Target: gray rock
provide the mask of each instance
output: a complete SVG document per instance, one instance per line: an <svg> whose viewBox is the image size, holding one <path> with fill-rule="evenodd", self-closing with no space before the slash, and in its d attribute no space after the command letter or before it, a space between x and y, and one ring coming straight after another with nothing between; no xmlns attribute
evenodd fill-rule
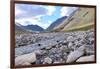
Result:
<svg viewBox="0 0 100 69"><path fill-rule="evenodd" d="M71 42L68 43L68 48L71 48L73 45L73 43Z"/></svg>
<svg viewBox="0 0 100 69"><path fill-rule="evenodd" d="M57 49L56 48L52 48L50 51L50 52L55 53L57 52Z"/></svg>
<svg viewBox="0 0 100 69"><path fill-rule="evenodd" d="M68 36L67 39L67 41L74 41L74 37L72 36Z"/></svg>
<svg viewBox="0 0 100 69"><path fill-rule="evenodd" d="M42 55L46 53L46 51L44 50L35 50L34 53L36 53L38 55Z"/></svg>
<svg viewBox="0 0 100 69"><path fill-rule="evenodd" d="M61 62L58 61L56 61L52 64L59 64Z"/></svg>
<svg viewBox="0 0 100 69"><path fill-rule="evenodd" d="M30 63L36 62L37 58L36 60L36 55L33 51L32 53L22 55L15 58L15 64L16 66L21 65L30 65Z"/></svg>
<svg viewBox="0 0 100 69"><path fill-rule="evenodd" d="M65 62L62 58L58 61L61 63L65 63Z"/></svg>
<svg viewBox="0 0 100 69"><path fill-rule="evenodd" d="M49 50L53 47L50 46L47 46L46 49Z"/></svg>
<svg viewBox="0 0 100 69"><path fill-rule="evenodd" d="M79 58L76 62L85 62L94 61L94 55L89 55L91 56L84 56Z"/></svg>
<svg viewBox="0 0 100 69"><path fill-rule="evenodd" d="M77 59L83 55L84 55L85 50L84 52L85 48L83 45L82 47L78 48L79 49L72 52L68 55L68 57L66 61L67 63L71 63L75 61Z"/></svg>
<svg viewBox="0 0 100 69"><path fill-rule="evenodd" d="M60 50L64 50L67 49L67 46L62 46L61 45Z"/></svg>
<svg viewBox="0 0 100 69"><path fill-rule="evenodd" d="M59 54L55 54L55 57L60 58L60 55Z"/></svg>
<svg viewBox="0 0 100 69"><path fill-rule="evenodd" d="M44 63L51 64L52 63L52 59L50 57L46 57L44 60Z"/></svg>

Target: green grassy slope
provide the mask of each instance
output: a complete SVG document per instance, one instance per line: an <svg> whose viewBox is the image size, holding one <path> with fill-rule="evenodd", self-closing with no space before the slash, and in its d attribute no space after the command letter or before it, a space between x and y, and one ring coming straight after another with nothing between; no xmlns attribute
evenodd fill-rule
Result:
<svg viewBox="0 0 100 69"><path fill-rule="evenodd" d="M84 31L94 28L94 24L92 23L88 24L84 24L79 26L77 26L64 30L65 32L76 31Z"/></svg>
<svg viewBox="0 0 100 69"><path fill-rule="evenodd" d="M72 16L68 19L64 21L65 22L61 24L63 25L60 25L53 30L54 31L71 31L82 30L86 30L90 29L94 27L94 9L92 8L80 8L72 15L74 16Z"/></svg>

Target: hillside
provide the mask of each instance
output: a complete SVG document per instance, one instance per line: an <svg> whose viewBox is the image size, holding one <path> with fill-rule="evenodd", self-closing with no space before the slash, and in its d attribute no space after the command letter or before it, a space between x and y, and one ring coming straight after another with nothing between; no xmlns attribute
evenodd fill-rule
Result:
<svg viewBox="0 0 100 69"><path fill-rule="evenodd" d="M62 23L66 18L67 20L67 16L63 16L65 17L62 17L53 22L53 23L45 30L50 31L55 27Z"/></svg>
<svg viewBox="0 0 100 69"><path fill-rule="evenodd" d="M23 26L17 23L15 23L15 33L18 34L27 32L27 30L26 29L22 27Z"/></svg>
<svg viewBox="0 0 100 69"><path fill-rule="evenodd" d="M18 23L15 23L15 34L17 35L21 34L25 34L34 33L32 31L23 27L24 26Z"/></svg>
<svg viewBox="0 0 100 69"><path fill-rule="evenodd" d="M60 24L53 29L53 31L69 31L82 30L86 30L90 29L94 27L94 13L95 13L93 8L79 8L71 14L68 18L68 19L65 20Z"/></svg>
<svg viewBox="0 0 100 69"><path fill-rule="evenodd" d="M44 31L44 29L37 25L30 25L24 26L18 23L15 23L15 33L18 34L24 34L35 33Z"/></svg>

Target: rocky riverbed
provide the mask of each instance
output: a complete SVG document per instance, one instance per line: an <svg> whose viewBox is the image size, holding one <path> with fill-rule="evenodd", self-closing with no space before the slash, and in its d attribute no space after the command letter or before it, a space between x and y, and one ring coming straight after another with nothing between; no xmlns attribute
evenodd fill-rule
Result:
<svg viewBox="0 0 100 69"><path fill-rule="evenodd" d="M16 40L15 57L16 57L15 60L15 65L24 65L41 64L50 64L65 63L82 62L90 61L94 61L94 54L95 56L94 51L94 30L89 30L87 31L68 32L58 32L54 33L56 32L50 33L38 33L30 34L16 35Z"/></svg>

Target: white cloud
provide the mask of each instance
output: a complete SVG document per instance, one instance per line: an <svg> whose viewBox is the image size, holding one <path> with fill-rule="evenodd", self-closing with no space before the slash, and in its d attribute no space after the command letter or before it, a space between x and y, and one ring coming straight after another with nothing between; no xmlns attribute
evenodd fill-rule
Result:
<svg viewBox="0 0 100 69"><path fill-rule="evenodd" d="M40 20L38 18L30 17L32 18L27 18L15 19L15 24L16 22L21 23L19 24L26 26L24 25L35 24L33 25L37 24L40 24Z"/></svg>
<svg viewBox="0 0 100 69"><path fill-rule="evenodd" d="M54 12L56 9L54 6L41 6L48 10L47 15L51 16Z"/></svg>
<svg viewBox="0 0 100 69"><path fill-rule="evenodd" d="M24 25L24 26L33 24L34 25L38 25L43 28L45 29L52 23L47 22L49 23L44 23L39 19L41 18L37 18L42 16L40 16L36 17L26 18L19 19L15 19L15 23L20 23L18 24Z"/></svg>
<svg viewBox="0 0 100 69"><path fill-rule="evenodd" d="M68 16L74 11L78 8L75 7L63 7L61 10L61 16Z"/></svg>
<svg viewBox="0 0 100 69"><path fill-rule="evenodd" d="M15 7L15 24L16 22L22 25L26 26L25 25L33 24L33 25L38 25L43 28L46 29L51 24L51 21L48 20L48 22L47 23L43 23L43 21L41 20L41 17L48 15L50 16L53 15L56 9L56 7L53 6L43 6L43 5L38 5L38 7L40 7L46 9L47 12L43 14L41 13L41 14L38 14L34 16L30 16L32 13L34 13L34 9L33 10L28 10L26 11L26 10L23 10L22 6L16 5L16 7ZM30 14L26 12L31 12ZM26 18L25 16L27 16ZM34 6L36 5L33 6L35 8ZM23 15L25 15L23 16ZM24 6L24 5L23 5ZM25 5L26 6L26 5ZM31 6L32 7L32 6ZM24 8L25 9L25 8ZM32 11L32 12L31 11ZM41 11L42 12L42 11ZM18 18L19 17L19 18Z"/></svg>
<svg viewBox="0 0 100 69"><path fill-rule="evenodd" d="M53 6L44 6L44 5L38 5L38 6L37 5L24 5L24 4L21 4L21 5L17 4L15 5L15 16L16 16L16 18L23 18L23 17L33 17L33 16L38 16L38 15L48 15L50 16L53 15L54 11L56 10L56 7ZM27 7L25 8L25 7ZM26 9L26 8L28 8Z"/></svg>

